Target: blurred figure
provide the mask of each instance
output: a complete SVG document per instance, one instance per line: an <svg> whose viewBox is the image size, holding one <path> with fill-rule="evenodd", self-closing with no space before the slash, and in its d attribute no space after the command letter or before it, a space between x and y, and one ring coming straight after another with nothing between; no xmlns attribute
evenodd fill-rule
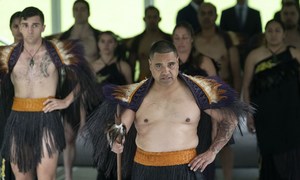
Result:
<svg viewBox="0 0 300 180"><path fill-rule="evenodd" d="M194 32L198 32L201 28L199 23L198 18L197 12L199 7L203 2L205 0L192 0L189 4L180 10L178 12L176 19L176 24L180 23L181 22L185 22L190 23L193 28Z"/></svg>
<svg viewBox="0 0 300 180"><path fill-rule="evenodd" d="M177 50L179 58L180 65L179 67L180 71L186 74L192 75L211 76L215 76L217 75L216 68L215 64L213 60L201 54L196 51L193 44L194 40L194 32L192 27L189 23L183 22L182 23L178 23L175 27L172 34L173 43L175 46Z"/></svg>
<svg viewBox="0 0 300 180"><path fill-rule="evenodd" d="M88 2L84 0L76 0L73 5L73 16L75 20L75 22L73 26L68 30L61 35L59 39L62 40L67 39L71 39L80 40L84 47L85 58L86 58L89 63L93 62L94 61L99 57L98 54L97 42L100 31L94 28L89 24L88 19L90 15L90 8Z"/></svg>
<svg viewBox="0 0 300 180"><path fill-rule="evenodd" d="M158 24L161 20L160 14L158 9L154 6L150 6L145 9L145 16L143 19L145 23L146 28L144 32L132 38L127 42L127 46L130 52L129 60L133 71L135 71L134 74L134 82L143 80L147 77L150 77L150 72L148 62L148 56L151 45L155 42L162 39L171 41L171 37L170 35L165 33L160 29Z"/></svg>
<svg viewBox="0 0 300 180"><path fill-rule="evenodd" d="M300 37L299 20L299 5L294 2L286 2L285 4L284 2L280 13L281 17L281 21L285 27L286 31L285 32L285 38L284 40L287 45L290 45L295 47L300 48Z"/></svg>
<svg viewBox="0 0 300 180"><path fill-rule="evenodd" d="M258 34L262 32L261 19L259 11L256 10L249 7L247 3L247 0L237 0L237 4L233 7L230 8L223 11L222 12L220 23L220 28L222 28L222 30L235 32L240 33L248 38L256 34Z"/></svg>
<svg viewBox="0 0 300 180"><path fill-rule="evenodd" d="M299 0L282 0L281 3L281 10L282 8L284 3L290 2L294 2L299 8ZM281 16L280 11L277 11L274 15L274 19L278 21L281 21ZM300 25L300 20L299 18L298 25Z"/></svg>
<svg viewBox="0 0 300 180"><path fill-rule="evenodd" d="M131 69L129 65L125 60L125 52L122 48L117 36L113 32L109 31L105 31L101 33L100 32L98 44L99 52L100 57L95 61L91 64L97 77L97 82L103 84L111 83L119 85L123 85L132 83L132 78Z"/></svg>
<svg viewBox="0 0 300 180"><path fill-rule="evenodd" d="M21 16L21 11L18 11L14 13L10 18L9 26L14 39L14 43L16 43L22 40L23 38L19 28L20 24ZM1 118L0 123L0 145L2 144L4 129L6 121L3 119L6 119L8 115L9 112L4 112L2 101L0 103L1 108L0 109ZM10 164L10 162L6 161L5 164L5 173L6 179L13 180L15 179ZM0 164L2 163L1 161Z"/></svg>
<svg viewBox="0 0 300 180"><path fill-rule="evenodd" d="M18 11L16 12L11 16L10 21L10 25L9 23L10 29L11 31L14 39L14 43L18 42L23 39L22 35L19 28L20 22L20 17L21 13L22 12Z"/></svg>
<svg viewBox="0 0 300 180"><path fill-rule="evenodd" d="M241 67L243 67L248 51L248 44L251 38L255 38L258 35L262 33L261 21L260 12L254 9L249 7L248 4L247 0L237 0L237 2L235 6L222 11L222 13L220 23L220 28L225 31L230 31L234 33L234 37L239 51Z"/></svg>
<svg viewBox="0 0 300 180"><path fill-rule="evenodd" d="M241 86L241 71L239 58L239 54L237 49L232 43L230 38L228 34L218 29L215 23L217 16L216 12L216 8L213 4L209 3L202 3L199 9L199 21L202 28L200 32L196 34L195 42L195 46L196 50L205 55L211 58L217 62L219 69L218 74L221 78L223 80L232 86L238 92L240 92ZM220 152L220 157L224 175L224 180L232 180L232 171L234 160L234 155L232 150L229 144L234 143L232 138L228 145L225 146ZM217 130L217 128L215 127L212 129ZM215 122L213 126L216 126ZM214 135L216 132L213 132Z"/></svg>
<svg viewBox="0 0 300 180"><path fill-rule="evenodd" d="M300 179L300 130L299 132L300 123L299 119L300 115L299 107L300 107L300 93L299 74L300 52L297 48L287 46L284 42L285 34L284 27L279 21L271 20L266 24L265 33L266 44L259 47L250 52L246 60L243 84L243 97L246 102L255 104L257 109L254 115L254 122L251 117L247 123L249 131L256 134L259 149L261 154L260 163L260 180L296 180Z"/></svg>
<svg viewBox="0 0 300 180"><path fill-rule="evenodd" d="M75 22L73 26L59 37L60 40L70 39L75 40L80 40L80 41L84 48L84 54L85 58L90 64L96 60L99 56L98 52L99 52L97 44L100 31L94 28L89 24L88 19L90 15L90 7L87 1L83 0L76 0L73 5L73 15ZM65 180L72 180L72 165L74 161L76 153L75 145L78 132L79 129L84 125L86 113L84 109L83 110L81 106L81 111L74 113L74 117L71 119L66 119L64 122L65 133L66 139L66 147L63 153L64 163L65 176Z"/></svg>

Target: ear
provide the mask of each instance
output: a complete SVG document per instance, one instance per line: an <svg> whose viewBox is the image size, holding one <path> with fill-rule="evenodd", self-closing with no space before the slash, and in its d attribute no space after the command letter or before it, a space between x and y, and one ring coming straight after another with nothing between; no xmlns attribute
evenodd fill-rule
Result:
<svg viewBox="0 0 300 180"><path fill-rule="evenodd" d="M43 25L42 27L42 31L43 33L46 27L46 25Z"/></svg>

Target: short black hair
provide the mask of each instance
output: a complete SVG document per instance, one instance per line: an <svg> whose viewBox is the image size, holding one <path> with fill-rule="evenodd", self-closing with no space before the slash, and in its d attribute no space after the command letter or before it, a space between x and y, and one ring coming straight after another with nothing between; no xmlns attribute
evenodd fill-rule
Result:
<svg viewBox="0 0 300 180"><path fill-rule="evenodd" d="M76 0L73 5L73 9L75 5L75 4L80 3L82 3L86 5L88 12L89 14L90 12L90 7L88 2L84 0Z"/></svg>
<svg viewBox="0 0 300 180"><path fill-rule="evenodd" d="M176 48L172 42L165 40L159 40L152 44L149 55L150 59L154 56L155 53L168 53L173 52L177 57L178 55Z"/></svg>
<svg viewBox="0 0 300 180"><path fill-rule="evenodd" d="M23 19L26 20L27 18L35 16L39 16L42 23L43 25L44 23L44 15L42 11L35 7L31 7L33 6L29 7L26 8L22 11L20 16L22 20Z"/></svg>
<svg viewBox="0 0 300 180"><path fill-rule="evenodd" d="M16 18L21 18L21 11L18 11L14 13L10 18L9 27L11 27L13 22Z"/></svg>
<svg viewBox="0 0 300 180"><path fill-rule="evenodd" d="M157 13L159 17L160 13L158 9L156 7L152 6L148 6L145 10L145 15L146 15L148 11L153 10L157 12Z"/></svg>

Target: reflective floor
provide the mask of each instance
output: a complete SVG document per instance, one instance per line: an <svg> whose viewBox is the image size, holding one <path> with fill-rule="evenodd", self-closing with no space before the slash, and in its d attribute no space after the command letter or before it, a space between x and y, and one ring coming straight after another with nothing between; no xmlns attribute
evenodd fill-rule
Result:
<svg viewBox="0 0 300 180"><path fill-rule="evenodd" d="M97 175L97 171L94 169L90 167L74 167L73 170L73 180L96 180ZM233 174L233 180L257 180L258 178L258 170L254 168L237 168L239 169L234 169ZM59 167L57 173L57 180L64 180L64 172L63 167ZM218 168L216 171L216 180L223 180L222 172L221 169Z"/></svg>

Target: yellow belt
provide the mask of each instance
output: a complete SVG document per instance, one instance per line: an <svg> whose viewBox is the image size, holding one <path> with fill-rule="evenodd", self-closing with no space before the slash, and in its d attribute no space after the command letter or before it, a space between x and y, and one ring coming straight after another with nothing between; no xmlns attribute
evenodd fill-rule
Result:
<svg viewBox="0 0 300 180"><path fill-rule="evenodd" d="M43 104L46 100L50 98L51 97L43 98L20 98L14 97L13 105L12 106L12 110L16 111L31 112L39 112L43 111L44 106Z"/></svg>
<svg viewBox="0 0 300 180"><path fill-rule="evenodd" d="M135 155L134 160L134 161L140 164L148 166L169 166L187 164L197 155L196 150L197 149L190 149L178 151L164 152L146 152L139 148L138 147Z"/></svg>

